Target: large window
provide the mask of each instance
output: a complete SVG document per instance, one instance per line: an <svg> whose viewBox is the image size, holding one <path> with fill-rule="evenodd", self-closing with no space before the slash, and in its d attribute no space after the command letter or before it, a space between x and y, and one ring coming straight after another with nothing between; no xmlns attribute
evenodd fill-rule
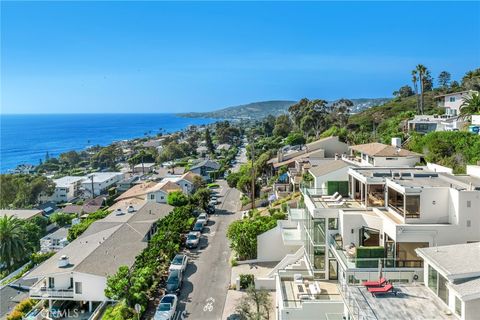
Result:
<svg viewBox="0 0 480 320"><path fill-rule="evenodd" d="M315 219L314 222L314 231L313 229L314 236L314 244L317 245L325 245L325 233L326 235L325 228L325 220L326 219L323 218L319 219Z"/></svg>
<svg viewBox="0 0 480 320"><path fill-rule="evenodd" d="M428 287L434 291L436 294L437 292L437 288L438 288L437 284L438 278L438 272L433 268L429 265L428 268Z"/></svg>
<svg viewBox="0 0 480 320"><path fill-rule="evenodd" d="M325 246L315 246L314 249L314 265L315 269L320 270L325 270Z"/></svg>
<svg viewBox="0 0 480 320"><path fill-rule="evenodd" d="M455 297L455 313L459 316L461 317L462 315L462 303L460 299L456 296Z"/></svg>
<svg viewBox="0 0 480 320"><path fill-rule="evenodd" d="M404 210L404 197L402 194L391 188L388 188L388 205L395 210L400 213L403 214Z"/></svg>
<svg viewBox="0 0 480 320"><path fill-rule="evenodd" d="M338 219L336 218L328 218L328 229L331 230L338 230Z"/></svg>
<svg viewBox="0 0 480 320"><path fill-rule="evenodd" d="M419 218L420 216L420 196L418 195L407 195L405 198L405 217L408 218Z"/></svg>
<svg viewBox="0 0 480 320"><path fill-rule="evenodd" d="M384 192L384 186L382 185L368 185L368 192L367 205L370 207L383 207L385 204L384 197L385 199Z"/></svg>

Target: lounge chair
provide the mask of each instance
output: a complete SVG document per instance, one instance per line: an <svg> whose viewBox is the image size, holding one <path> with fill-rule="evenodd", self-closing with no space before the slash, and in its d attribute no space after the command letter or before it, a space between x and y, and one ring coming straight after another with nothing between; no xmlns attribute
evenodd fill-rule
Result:
<svg viewBox="0 0 480 320"><path fill-rule="evenodd" d="M326 199L322 198L323 201L328 202L340 202L338 201L342 200L342 195L338 195L336 198Z"/></svg>
<svg viewBox="0 0 480 320"><path fill-rule="evenodd" d="M333 199L340 195L338 192L336 192L332 195L330 195L322 196L323 199Z"/></svg>
<svg viewBox="0 0 480 320"><path fill-rule="evenodd" d="M343 199L337 202L330 202L329 201L328 206L342 206L346 203L345 199Z"/></svg>
<svg viewBox="0 0 480 320"><path fill-rule="evenodd" d="M381 294L394 293L396 297L397 293L392 284L386 284L385 286L381 287L370 287L366 289L374 296L374 297L379 294Z"/></svg>
<svg viewBox="0 0 480 320"><path fill-rule="evenodd" d="M381 279L374 281L366 281L362 283L363 286L368 287L380 287L384 286L387 282L387 280L386 279L382 277Z"/></svg>

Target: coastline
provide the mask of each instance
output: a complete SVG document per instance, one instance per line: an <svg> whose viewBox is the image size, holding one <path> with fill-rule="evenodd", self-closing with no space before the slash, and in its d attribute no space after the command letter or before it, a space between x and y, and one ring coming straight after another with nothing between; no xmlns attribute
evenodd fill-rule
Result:
<svg viewBox="0 0 480 320"><path fill-rule="evenodd" d="M150 136L155 136L159 133L165 134L177 132L185 129L191 125L205 125L214 123L220 119L202 118L186 118L173 114L156 113L152 114L132 114L121 113L117 114L0 114L1 123L0 166L0 173L6 173L15 169L18 165L29 164L36 166L40 161L45 159L46 153L55 157L62 153L70 151L83 151L94 145L106 146L118 141L133 140Z"/></svg>

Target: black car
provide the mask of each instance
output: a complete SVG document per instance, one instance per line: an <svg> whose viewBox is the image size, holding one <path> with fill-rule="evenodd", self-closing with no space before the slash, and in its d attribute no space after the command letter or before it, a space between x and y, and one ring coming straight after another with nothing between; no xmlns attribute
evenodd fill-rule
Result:
<svg viewBox="0 0 480 320"><path fill-rule="evenodd" d="M183 280L182 277L182 271L178 269L173 269L175 270L171 270L167 279L167 282L166 287L167 293L178 294L181 288Z"/></svg>
<svg viewBox="0 0 480 320"><path fill-rule="evenodd" d="M193 228L193 232L194 231L202 232L204 227L204 224L201 222L196 222Z"/></svg>
<svg viewBox="0 0 480 320"><path fill-rule="evenodd" d="M206 211L205 209L206 213L210 214L210 215L215 213L215 206L211 205L209 205L208 207L207 205Z"/></svg>

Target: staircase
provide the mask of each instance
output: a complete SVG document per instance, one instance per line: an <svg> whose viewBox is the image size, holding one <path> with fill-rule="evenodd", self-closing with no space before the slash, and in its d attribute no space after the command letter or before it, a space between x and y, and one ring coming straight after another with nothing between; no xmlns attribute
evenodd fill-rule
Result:
<svg viewBox="0 0 480 320"><path fill-rule="evenodd" d="M271 278L272 277L274 277L276 273L280 270L284 269L288 270L289 269L307 269L305 262L302 258L304 256L305 252L303 247L302 245L295 253L291 254L287 254L270 272L267 276Z"/></svg>

